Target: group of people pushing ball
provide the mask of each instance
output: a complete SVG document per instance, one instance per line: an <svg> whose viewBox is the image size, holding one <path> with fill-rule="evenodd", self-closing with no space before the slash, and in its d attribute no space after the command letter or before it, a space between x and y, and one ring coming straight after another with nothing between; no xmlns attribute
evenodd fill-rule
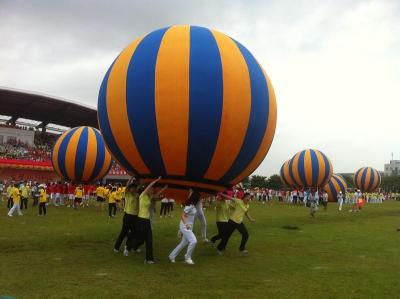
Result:
<svg viewBox="0 0 400 299"><path fill-rule="evenodd" d="M215 246L217 241L220 241L217 247L217 253L221 256L233 232L237 229L242 237L239 249L243 254L247 254L246 245L249 236L243 221L244 215L251 221L256 221L248 214L249 204L251 197L249 193L237 192L235 196L230 196L226 193L219 194L216 206L216 221L218 234L212 237L210 241L206 237L206 220L203 211L200 193L196 190L190 189L184 207L179 224L178 236L181 240L179 244L171 252L168 257L171 263L175 263L177 257L182 250L187 247L186 253L184 256L184 262L191 265L194 264L192 256L197 243L197 239L193 231L195 219L199 219L201 226L201 236L204 242L210 242ZM167 187L167 185L156 193L153 186L161 179L161 176L146 186L141 186L133 177L128 181L125 193L125 203L122 227L121 231L114 245L114 251L118 253L125 238L127 238L123 253L127 257L131 251L140 252L140 247L145 243L146 255L145 263L150 264L154 264L153 247L152 225L150 220L152 205L159 197Z"/></svg>

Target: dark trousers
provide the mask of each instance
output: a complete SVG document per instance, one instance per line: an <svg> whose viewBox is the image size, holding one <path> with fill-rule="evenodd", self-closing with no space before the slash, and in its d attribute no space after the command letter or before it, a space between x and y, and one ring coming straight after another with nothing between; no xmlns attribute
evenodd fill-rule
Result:
<svg viewBox="0 0 400 299"><path fill-rule="evenodd" d="M10 209L12 208L13 204L13 199L12 198L8 198L7 203L7 208Z"/></svg>
<svg viewBox="0 0 400 299"><path fill-rule="evenodd" d="M241 250L245 250L245 246L249 237L248 232L244 224L242 223L238 224L231 220L229 220L226 226L226 230L219 245L218 246L218 250L221 251L225 250L227 244L232 234L237 229L242 236L242 238L241 243L239 249Z"/></svg>
<svg viewBox="0 0 400 299"><path fill-rule="evenodd" d="M145 219L143 218L137 217L135 228L135 234L134 239L132 243L132 248L135 250L139 248L144 242L146 246L146 259L147 261L151 261L155 258L153 256L152 231L151 224L149 219Z"/></svg>
<svg viewBox="0 0 400 299"><path fill-rule="evenodd" d="M161 201L160 216L164 215L164 217L167 213L168 209L168 203L162 202Z"/></svg>
<svg viewBox="0 0 400 299"><path fill-rule="evenodd" d="M117 215L116 214L116 203L109 203L109 217Z"/></svg>
<svg viewBox="0 0 400 299"><path fill-rule="evenodd" d="M46 204L45 202L41 202L39 205L39 215L42 215L42 212L45 216L47 212L46 208Z"/></svg>
<svg viewBox="0 0 400 299"><path fill-rule="evenodd" d="M36 196L33 197L33 202L32 206L34 207L38 205L38 197Z"/></svg>
<svg viewBox="0 0 400 299"><path fill-rule="evenodd" d="M214 243L218 240L221 240L223 236L227 226L228 222L216 222L217 228L219 233L211 238L211 242Z"/></svg>
<svg viewBox="0 0 400 299"><path fill-rule="evenodd" d="M29 198L23 197L21 199L21 205L20 207L22 211L24 209L24 205L26 210L27 209L28 199Z"/></svg>
<svg viewBox="0 0 400 299"><path fill-rule="evenodd" d="M115 243L114 248L117 250L119 250L122 243L126 236L127 238L127 248L132 243L134 235L134 232L135 224L137 216L125 213L123 217L123 219L121 231Z"/></svg>

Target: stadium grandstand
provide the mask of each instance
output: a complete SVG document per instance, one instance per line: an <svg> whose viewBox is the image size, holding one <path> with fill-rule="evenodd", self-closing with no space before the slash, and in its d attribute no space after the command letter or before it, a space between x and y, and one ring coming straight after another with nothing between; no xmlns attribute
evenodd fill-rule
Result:
<svg viewBox="0 0 400 299"><path fill-rule="evenodd" d="M18 181L26 180L45 181L55 181L60 179L54 171L50 161L51 149L60 134L73 127L80 126L90 126L98 128L97 117L97 112L95 108L47 95L8 88L0 87L0 182L9 180ZM105 179L106 181L127 180L128 174L114 161L113 165Z"/></svg>

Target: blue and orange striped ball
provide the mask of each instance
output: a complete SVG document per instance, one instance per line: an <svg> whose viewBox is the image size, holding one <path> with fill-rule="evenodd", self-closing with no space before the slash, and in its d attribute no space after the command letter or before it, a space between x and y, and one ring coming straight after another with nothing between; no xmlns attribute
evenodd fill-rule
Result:
<svg viewBox="0 0 400 299"><path fill-rule="evenodd" d="M290 166L290 160L287 160L282 166L280 170L280 176L283 183L292 188L295 188L296 186L290 175L289 164Z"/></svg>
<svg viewBox="0 0 400 299"><path fill-rule="evenodd" d="M274 91L270 81L263 69L251 53L240 43L220 32L196 26L182 25L160 29L138 38L122 51L106 73L100 89L98 103L98 117L100 128L108 148L113 156L128 172L138 175L143 183L162 176L161 184L166 183L172 188L183 189L191 187L206 191L221 191L241 181L254 171L264 159L273 140L276 124L276 103Z"/></svg>
<svg viewBox="0 0 400 299"><path fill-rule="evenodd" d="M363 192L372 192L379 188L381 183L381 176L377 170L371 167L363 167L356 171L353 178L354 185Z"/></svg>
<svg viewBox="0 0 400 299"><path fill-rule="evenodd" d="M328 194L328 200L331 201L337 201L337 196L341 190L342 193L344 198L347 188L347 184L345 180L342 176L335 174L333 174L329 182L325 185L324 189Z"/></svg>
<svg viewBox="0 0 400 299"><path fill-rule="evenodd" d="M66 180L76 182L90 182L102 179L108 172L111 166L111 156L106 148L100 132L94 128L86 126L73 128L63 133L56 142L52 150L51 159L54 169L58 175Z"/></svg>
<svg viewBox="0 0 400 299"><path fill-rule="evenodd" d="M290 161L289 166L289 170L290 176L295 184L302 187L307 188L320 188L326 185L329 181L332 175L333 169L330 161L325 154L317 150L311 149L307 149L297 153Z"/></svg>

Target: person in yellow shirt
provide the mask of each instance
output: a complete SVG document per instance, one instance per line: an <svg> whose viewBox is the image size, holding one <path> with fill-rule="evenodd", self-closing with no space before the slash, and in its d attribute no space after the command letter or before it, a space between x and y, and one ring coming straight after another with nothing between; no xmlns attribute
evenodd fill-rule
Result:
<svg viewBox="0 0 400 299"><path fill-rule="evenodd" d="M30 188L26 181L24 183L20 189L21 195L21 210L23 210L25 205L25 209L27 209L28 201L30 190Z"/></svg>
<svg viewBox="0 0 400 299"><path fill-rule="evenodd" d="M117 202L117 189L116 187L112 187L111 191L108 197L108 208L109 218L114 217L115 217L116 213L116 209L117 205L116 200Z"/></svg>
<svg viewBox="0 0 400 299"><path fill-rule="evenodd" d="M132 243L133 250L137 250L144 242L146 246L146 255L145 264L154 264L153 250L153 246L152 229L150 219L150 211L152 199L158 198L161 193L168 187L166 186L163 188L155 195L153 186L162 178L160 176L159 178L150 183L139 196L139 209L135 227L135 237Z"/></svg>
<svg viewBox="0 0 400 299"><path fill-rule="evenodd" d="M214 245L217 240L221 240L223 236L227 226L229 219L229 204L227 199L221 195L222 196L218 196L216 204L216 223L218 231L218 234L212 237L210 242Z"/></svg>
<svg viewBox="0 0 400 299"><path fill-rule="evenodd" d="M74 205L74 209L77 209L80 204L82 203L83 193L84 193L82 185L80 185L76 187L75 192Z"/></svg>
<svg viewBox="0 0 400 299"><path fill-rule="evenodd" d="M138 187L137 183L133 176L127 183L127 187L125 193L125 201L123 221L121 231L115 243L114 248L114 252L119 252L120 247L124 239L127 237L126 245L124 251L124 255L127 256L129 255L129 247L133 240L136 219L138 214L139 206L139 195L137 191Z"/></svg>
<svg viewBox="0 0 400 299"><path fill-rule="evenodd" d="M235 230L238 230L242 237L239 249L243 254L247 254L248 252L245 247L249 236L246 228L243 222L244 215L252 222L255 221L248 213L250 198L251 200L251 196L249 193L245 193L242 199L238 198L233 198L225 194L221 194L226 198L231 200L231 206L233 210L230 215L224 234L220 243L219 242L217 253L222 256L222 253L225 249L230 237Z"/></svg>
<svg viewBox="0 0 400 299"><path fill-rule="evenodd" d="M18 184L14 184L14 186L11 191L11 196L13 201L13 205L11 209L9 210L8 215L10 217L12 217L15 210L16 212L17 210L18 215L21 216L23 215L20 209L20 192L18 186Z"/></svg>
<svg viewBox="0 0 400 299"><path fill-rule="evenodd" d="M116 205L118 208L122 208L122 189L120 185L118 183L115 187L116 190L114 191L116 192L115 195Z"/></svg>
<svg viewBox="0 0 400 299"><path fill-rule="evenodd" d="M46 205L47 200L47 196L45 188L41 185L40 187L39 185L39 216L46 216L47 212Z"/></svg>

